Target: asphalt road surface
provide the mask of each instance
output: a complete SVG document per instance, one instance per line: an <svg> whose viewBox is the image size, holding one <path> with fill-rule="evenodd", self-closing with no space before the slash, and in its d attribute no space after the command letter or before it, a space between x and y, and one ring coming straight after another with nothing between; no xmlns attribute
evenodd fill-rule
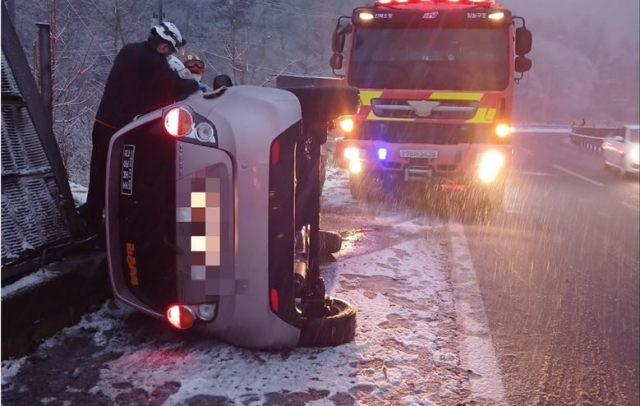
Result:
<svg viewBox="0 0 640 406"><path fill-rule="evenodd" d="M514 166L502 211L486 221L464 224L465 231L502 371L509 402L513 405L639 405L639 335L639 183L602 170L600 155L569 143L567 137L559 134L530 133L514 135Z"/></svg>

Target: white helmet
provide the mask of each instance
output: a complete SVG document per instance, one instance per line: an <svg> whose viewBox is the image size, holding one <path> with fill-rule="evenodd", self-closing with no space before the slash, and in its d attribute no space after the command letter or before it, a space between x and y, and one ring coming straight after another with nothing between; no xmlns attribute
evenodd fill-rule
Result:
<svg viewBox="0 0 640 406"><path fill-rule="evenodd" d="M188 70L180 59L173 55L172 55L167 58L167 60L169 65L173 70L177 72L180 77L184 79L192 79L191 74L189 70Z"/></svg>
<svg viewBox="0 0 640 406"><path fill-rule="evenodd" d="M170 43L176 51L183 47L186 43L177 27L173 23L169 22L163 22L151 28L151 35L158 37Z"/></svg>

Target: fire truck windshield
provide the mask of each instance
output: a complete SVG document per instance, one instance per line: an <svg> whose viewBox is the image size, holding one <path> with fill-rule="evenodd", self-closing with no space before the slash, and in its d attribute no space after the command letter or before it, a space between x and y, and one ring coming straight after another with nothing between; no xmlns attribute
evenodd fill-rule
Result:
<svg viewBox="0 0 640 406"><path fill-rule="evenodd" d="M362 27L355 34L348 75L350 85L362 88L415 89L473 91L505 90L509 82L509 31L505 28L498 29L416 28L378 28L370 29Z"/></svg>

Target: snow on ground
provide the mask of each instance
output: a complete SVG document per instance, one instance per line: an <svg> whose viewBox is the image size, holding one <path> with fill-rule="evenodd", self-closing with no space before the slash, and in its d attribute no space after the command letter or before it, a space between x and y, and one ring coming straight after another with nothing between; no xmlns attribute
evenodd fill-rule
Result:
<svg viewBox="0 0 640 406"><path fill-rule="evenodd" d="M323 211L335 209L352 203L352 199L348 190L349 186L348 177L345 170L333 167L326 167L325 182L323 189L321 202Z"/></svg>
<svg viewBox="0 0 640 406"><path fill-rule="evenodd" d="M70 187L76 208L86 203L88 189L81 185L71 182L69 182Z"/></svg>
<svg viewBox="0 0 640 406"><path fill-rule="evenodd" d="M51 279L57 275L57 273L51 271L45 267L20 279L15 282L5 286L1 288L1 294L4 299L13 295L18 292L22 290L44 282Z"/></svg>
<svg viewBox="0 0 640 406"><path fill-rule="evenodd" d="M111 300L97 311L84 317L80 323L63 331L42 344L34 357L3 362L3 397L18 399L22 396L37 397L36 388L44 383L37 375L54 376L60 391L52 393L49 387L44 388L40 400L109 404L206 405L460 405L469 397L469 372L461 368L450 272L448 238L444 226L392 214L387 221L388 227L405 238L360 254L344 256L324 267L323 272L329 293L351 302L358 312L358 326L355 341L335 348L297 349L289 352L269 353L236 348L211 338L191 333L184 334L171 330L164 323L136 313ZM343 172L330 168L323 196L323 208L342 212L340 205L352 205Z"/></svg>

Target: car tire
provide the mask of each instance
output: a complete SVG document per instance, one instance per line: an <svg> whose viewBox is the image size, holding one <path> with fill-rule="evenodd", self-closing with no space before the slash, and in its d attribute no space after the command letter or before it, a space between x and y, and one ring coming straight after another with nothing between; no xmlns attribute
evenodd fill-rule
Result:
<svg viewBox="0 0 640 406"><path fill-rule="evenodd" d="M331 314L327 316L318 318L303 318L298 346L303 347L332 347L348 343L354 339L356 330L356 311L349 303L343 300L335 298L330 298Z"/></svg>
<svg viewBox="0 0 640 406"><path fill-rule="evenodd" d="M342 246L342 238L340 234L335 232L320 230L319 235L319 249L320 255L327 254L332 254L336 253L340 251Z"/></svg>
<svg viewBox="0 0 640 406"><path fill-rule="evenodd" d="M605 161L603 161L602 168L605 171L611 171L612 167Z"/></svg>

